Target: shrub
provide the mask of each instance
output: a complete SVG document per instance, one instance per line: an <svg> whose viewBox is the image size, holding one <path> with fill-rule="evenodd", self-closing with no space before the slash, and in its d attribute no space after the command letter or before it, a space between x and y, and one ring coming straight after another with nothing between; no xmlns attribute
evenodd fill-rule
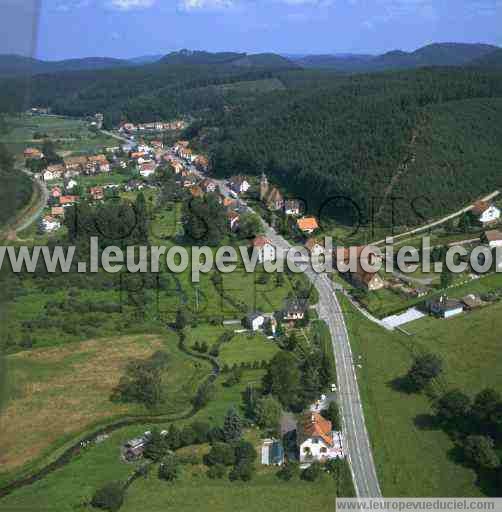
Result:
<svg viewBox="0 0 502 512"><path fill-rule="evenodd" d="M158 474L159 478L171 482L176 480L179 476L180 470L180 466L178 458L173 454L166 456L160 465Z"/></svg>
<svg viewBox="0 0 502 512"><path fill-rule="evenodd" d="M219 479L223 478L226 474L227 470L225 466L222 464L215 464L209 468L207 472L207 476L212 479Z"/></svg>
<svg viewBox="0 0 502 512"><path fill-rule="evenodd" d="M297 463L292 462L288 462L288 463L283 465L280 470L275 475L280 479L285 481L289 481L295 477L299 475L299 467Z"/></svg>
<svg viewBox="0 0 502 512"><path fill-rule="evenodd" d="M303 480L312 482L317 480L320 476L322 472L322 468L320 463L316 461L312 463L309 467L303 470L301 474L301 479Z"/></svg>
<svg viewBox="0 0 502 512"><path fill-rule="evenodd" d="M124 488L120 482L111 482L106 484L101 488L96 491L91 501L91 506L112 512L115 512L119 510L123 503L124 497Z"/></svg>
<svg viewBox="0 0 502 512"><path fill-rule="evenodd" d="M204 463L209 466L220 464L226 466L232 466L235 462L235 453L233 447L228 444L219 442L213 445L208 453L204 457Z"/></svg>

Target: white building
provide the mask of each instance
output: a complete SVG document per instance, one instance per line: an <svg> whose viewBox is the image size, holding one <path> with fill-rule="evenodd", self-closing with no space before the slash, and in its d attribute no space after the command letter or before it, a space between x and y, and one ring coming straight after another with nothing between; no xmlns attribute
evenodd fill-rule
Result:
<svg viewBox="0 0 502 512"><path fill-rule="evenodd" d="M305 246L310 253L311 257L316 258L324 254L325 253L325 249L321 242L315 239L311 238L305 243Z"/></svg>
<svg viewBox="0 0 502 512"><path fill-rule="evenodd" d="M502 247L502 232L498 230L491 230L485 232L485 236L490 248L492 249L498 247Z"/></svg>
<svg viewBox="0 0 502 512"><path fill-rule="evenodd" d="M57 220L54 218L50 216L45 216L42 221L43 227L46 232L52 232L57 230L61 227L61 223Z"/></svg>
<svg viewBox="0 0 502 512"><path fill-rule="evenodd" d="M265 322L265 318L262 314L258 313L255 312L248 315L247 315L246 319L247 327L251 329L253 331L257 331L263 328Z"/></svg>
<svg viewBox="0 0 502 512"><path fill-rule="evenodd" d="M300 459L300 463L304 464L316 461L324 461L335 458L343 458L342 436L340 432L333 432L331 422L322 417L321 413L309 411L305 414L297 430L297 437Z"/></svg>
<svg viewBox="0 0 502 512"><path fill-rule="evenodd" d="M253 241L252 245L254 250L258 251L258 261L263 264L266 261L274 261L276 257L276 248L272 244L270 240L263 236L257 236Z"/></svg>
<svg viewBox="0 0 502 512"><path fill-rule="evenodd" d="M495 206L482 201L478 201L474 206L472 210L473 214L477 216L480 223L486 225L497 221L501 218L501 213L500 209Z"/></svg>

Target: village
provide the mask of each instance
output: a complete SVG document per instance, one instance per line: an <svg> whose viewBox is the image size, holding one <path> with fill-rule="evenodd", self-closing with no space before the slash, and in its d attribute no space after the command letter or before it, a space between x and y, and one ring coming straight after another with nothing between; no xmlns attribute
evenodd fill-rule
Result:
<svg viewBox="0 0 502 512"><path fill-rule="evenodd" d="M64 157L60 163L50 165L34 176L48 188L48 203L39 228L46 233L54 233L62 227L66 208L85 198L94 203L125 193L133 193L145 189L158 189L160 185L156 172L167 172L173 175L175 185L186 197L201 198L208 194L215 194L225 210L228 228L231 233L238 232L241 219L252 206L273 225L278 225L290 241L304 245L312 259L322 259L324 255L324 236L331 234L324 231L319 219L305 211L303 201L286 195L263 174L258 177L236 175L224 180L212 178L209 157L192 151L189 140L179 140L171 146L165 146L161 136L163 131L179 131L187 127L187 120L138 124L124 123L115 131L122 144L104 148L101 154ZM476 293L468 293L463 297L448 298L448 288L458 286L458 281L445 283L440 294L431 278L400 273L370 272L363 269L360 259L365 245L345 248L347 260L354 249L358 262L356 269L340 274L342 280L335 279L356 304L373 317L370 296L382 293L392 296L406 305L386 316L377 313L385 326L391 329L398 328L427 314L447 318L489 303ZM492 250L502 246L501 209L494 201L476 201L460 220L475 226L482 232L481 237L460 242L470 251L482 246ZM260 233L250 241L251 248L257 250L259 263L276 259L276 248L270 239ZM25 161L42 159L44 155L38 148L27 147L24 152ZM480 275L470 272L460 278L462 284L478 280ZM102 114L95 114L90 124L102 128ZM94 178L102 184L86 185ZM106 177L119 175L120 179L111 179L108 183Z"/></svg>
<svg viewBox="0 0 502 512"><path fill-rule="evenodd" d="M325 255L324 236L330 234L323 230L320 219L304 209L302 201L288 195L265 174L254 176L237 174L226 179L215 178L212 174L210 157L193 150L189 140L178 140L171 145L165 144L159 134L164 125L148 123L143 127L124 124L115 133L123 140L116 146L104 147L102 153L64 157L61 162L49 165L35 176L48 190L48 200L39 230L50 237L63 229L66 209L85 201L95 205L116 197L134 197L139 191L150 191L157 195L162 187L162 176L168 175L180 203L214 196L225 213L226 227L230 236L239 234L251 212L271 225L272 232L260 229L243 240L256 252L258 263L273 262L278 256L273 234L273 226L291 243L304 246L312 260L322 260ZM329 276L331 283L361 312L373 322L389 330L397 329L407 335L406 325L428 316L444 320L487 305L499 298L495 293L493 298L474 291L450 298L450 290L478 282L482 277L470 271L460 282L449 281L437 287L428 276L417 278L399 273L369 272L363 269L362 260L366 245L356 245L345 249L345 261L355 252L357 259L357 269ZM289 467L296 463L303 472L316 463L345 460L347 454L346 437L352 434L343 430L338 411L338 390L334 380L307 409L294 415L283 410L270 428L261 433L258 450L261 466ZM317 314L307 297L288 297L278 311L249 310L241 320L225 324L237 334L261 335L270 343L277 343L287 333L301 331ZM492 250L502 245L502 231L498 231L501 209L493 202L477 201L467 214L470 223L479 227L483 234L479 239L470 239L466 245L470 250L482 246ZM173 450L177 445L172 430L148 430L124 441L120 446L120 459L123 464L140 464L151 459L151 448L158 443ZM391 295L393 301L399 304L398 310L382 318L375 315L370 307L372 298L383 292ZM38 149L27 147L24 152L25 160L42 159L44 155ZM208 434L200 439L224 442L216 434ZM229 369L232 378L238 379L239 369ZM197 344L191 349L205 353ZM153 131L148 135L139 135L149 130ZM359 370L362 366L359 361L355 365Z"/></svg>

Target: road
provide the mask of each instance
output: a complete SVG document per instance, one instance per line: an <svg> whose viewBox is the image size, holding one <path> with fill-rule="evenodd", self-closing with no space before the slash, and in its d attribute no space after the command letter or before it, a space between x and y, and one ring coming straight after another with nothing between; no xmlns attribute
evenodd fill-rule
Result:
<svg viewBox="0 0 502 512"><path fill-rule="evenodd" d="M411 236L430 229L437 226L445 223L449 221L466 213L474 208L474 201L473 203L457 211L442 218L401 234L395 235L391 237L394 241ZM488 202L500 195L500 191L497 190L480 199L479 201ZM385 243L387 239L381 239L368 245L381 245Z"/></svg>
<svg viewBox="0 0 502 512"><path fill-rule="evenodd" d="M319 302L317 308L321 319L325 321L329 328L336 362L339 403L345 442L345 450L349 460L357 497L382 497L364 417L353 357L348 333L342 311L331 280L327 274L319 274L309 268L306 275L319 292ZM275 232L276 231L263 221L265 228L265 234L276 248L284 250L291 248L291 244ZM222 193L228 196L230 192L226 184L222 181L215 180L219 186ZM252 211L244 202L240 201L241 205Z"/></svg>
<svg viewBox="0 0 502 512"><path fill-rule="evenodd" d="M15 238L15 234L26 229L34 223L38 219L46 205L48 200L49 194L44 182L34 178L32 173L24 169L20 170L32 179L34 186L39 189L39 197L36 205L31 205L29 209L17 213L15 218L7 224L0 233L0 239L6 236Z"/></svg>

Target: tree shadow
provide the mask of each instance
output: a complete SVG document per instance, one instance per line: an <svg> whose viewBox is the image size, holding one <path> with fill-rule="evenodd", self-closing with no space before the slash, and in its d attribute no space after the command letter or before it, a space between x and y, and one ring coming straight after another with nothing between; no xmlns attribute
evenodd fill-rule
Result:
<svg viewBox="0 0 502 512"><path fill-rule="evenodd" d="M410 381L410 379L406 376L401 376L394 379L388 382L387 386L393 390L401 393L410 394L416 393L417 391L416 389Z"/></svg>
<svg viewBox="0 0 502 512"><path fill-rule="evenodd" d="M427 414L418 414L414 419L414 425L420 430L429 431L438 430L442 427L439 422L435 416L431 414Z"/></svg>

